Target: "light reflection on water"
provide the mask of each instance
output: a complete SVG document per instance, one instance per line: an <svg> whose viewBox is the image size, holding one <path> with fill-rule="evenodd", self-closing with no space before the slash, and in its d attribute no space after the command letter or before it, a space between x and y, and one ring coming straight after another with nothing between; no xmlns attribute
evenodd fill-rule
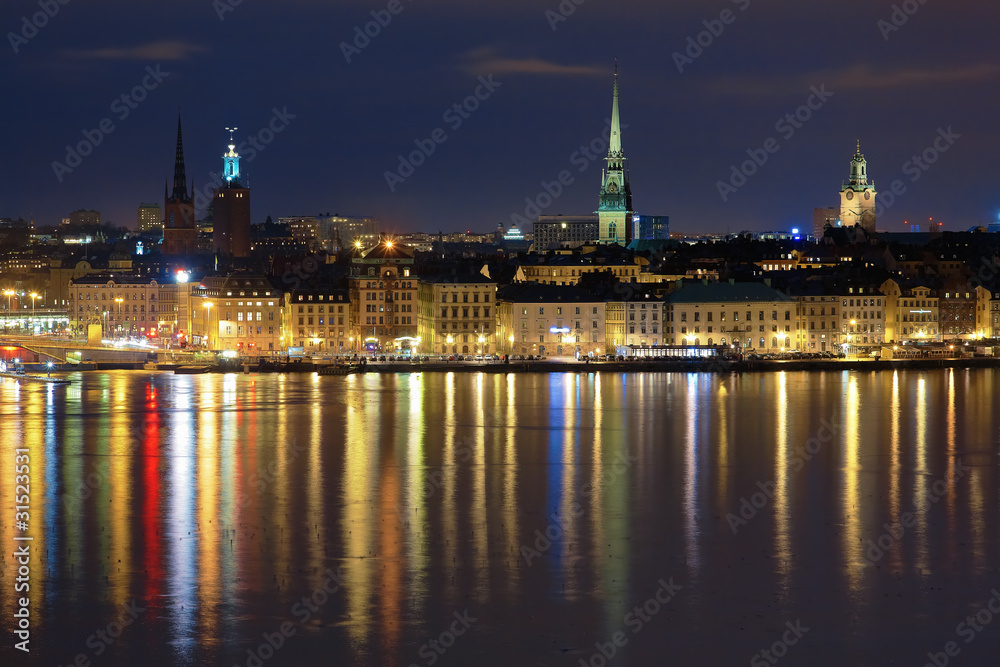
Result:
<svg viewBox="0 0 1000 667"><path fill-rule="evenodd" d="M184 376L130 372L80 374L66 389L0 381L0 420L5 448L27 447L32 460L33 628L39 652L56 664L93 651L85 641L134 599L147 611L108 650L109 664L245 664L248 652L288 620L297 625L273 664L426 664L420 646L441 634L464 609L480 621L443 656L440 664L513 664L526 655L546 664L577 665L617 631L630 632L625 617L671 576L685 588L649 632L634 635L616 658L617 664L649 664L662 654L723 664L747 661L787 620L807 616L826 638L796 648L804 665L915 662L953 637L954 618L975 609L997 582L998 532L997 403L993 371L945 370L920 373L780 373L722 377L693 374L437 374L318 376L224 375ZM301 623L294 610L340 567L345 583ZM2 465L0 539L13 545L10 456ZM907 511L915 522L873 563L869 546ZM728 518L763 486L774 494L734 535ZM0 608L8 620L16 606L9 558L1 562ZM808 461L798 460L807 442L820 436L823 420L838 430ZM729 623L744 629L721 643L713 634ZM896 637L905 627L908 641L872 641L879 633Z"/></svg>

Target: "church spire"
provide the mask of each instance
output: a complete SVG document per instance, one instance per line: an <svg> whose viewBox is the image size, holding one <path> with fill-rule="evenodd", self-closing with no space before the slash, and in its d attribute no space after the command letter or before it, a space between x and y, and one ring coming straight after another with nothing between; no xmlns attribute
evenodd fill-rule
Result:
<svg viewBox="0 0 1000 667"><path fill-rule="evenodd" d="M178 125L173 184L173 190L171 196L174 200L185 202L189 201L186 182L181 121L180 113L178 113Z"/></svg>
<svg viewBox="0 0 1000 667"><path fill-rule="evenodd" d="M616 59L613 86L613 104L608 137L609 149L602 177L598 211L599 227L599 242L604 243L613 243L626 244L631 239L633 218L631 192L628 172L621 142L621 129L619 107L619 94L617 64Z"/></svg>
<svg viewBox="0 0 1000 667"><path fill-rule="evenodd" d="M622 152L619 107L618 69L617 58L615 61L613 91L613 99L608 158L619 158L623 156Z"/></svg>
<svg viewBox="0 0 1000 667"><path fill-rule="evenodd" d="M862 188L868 185L867 172L867 163L865 158L860 149L860 142L858 139L856 153L851 162L851 173L849 182L849 186L856 188Z"/></svg>

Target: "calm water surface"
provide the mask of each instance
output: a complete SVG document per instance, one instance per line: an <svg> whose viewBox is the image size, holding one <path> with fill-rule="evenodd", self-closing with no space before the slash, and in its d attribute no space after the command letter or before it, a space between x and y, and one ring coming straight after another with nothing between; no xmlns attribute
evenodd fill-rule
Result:
<svg viewBox="0 0 1000 667"><path fill-rule="evenodd" d="M1000 394L995 391L1000 374L989 370L944 370L931 372L710 374L418 374L349 376L205 375L123 372L77 374L69 387L30 386L0 379L0 541L0 609L4 631L0 663L62 665L163 665L765 665L761 650L789 665L922 665L955 641L953 665L994 665L1000 646L1000 616L987 611L993 589L1000 589ZM14 448L30 452L31 591L16 592ZM31 654L12 649L18 596L31 600ZM980 611L978 629L958 625Z"/></svg>

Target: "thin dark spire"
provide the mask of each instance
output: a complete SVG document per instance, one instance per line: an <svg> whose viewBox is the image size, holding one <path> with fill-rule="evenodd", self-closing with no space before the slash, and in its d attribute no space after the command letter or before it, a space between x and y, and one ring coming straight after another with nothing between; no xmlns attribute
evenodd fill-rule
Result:
<svg viewBox="0 0 1000 667"><path fill-rule="evenodd" d="M178 120L177 139L175 160L173 184L172 198L178 201L188 202L189 198L187 189L183 149L183 144L181 120L180 113L178 113Z"/></svg>

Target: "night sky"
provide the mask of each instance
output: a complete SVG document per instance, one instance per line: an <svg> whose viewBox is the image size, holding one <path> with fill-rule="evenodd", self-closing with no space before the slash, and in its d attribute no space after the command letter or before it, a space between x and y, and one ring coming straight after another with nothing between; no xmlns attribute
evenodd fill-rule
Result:
<svg viewBox="0 0 1000 667"><path fill-rule="evenodd" d="M238 125L237 142L259 134L280 111L286 125L243 166L252 190L253 218L327 213L379 216L388 231L488 231L519 213L566 169L573 182L540 213L588 214L596 210L601 164L575 152L599 137L610 114L613 62L618 57L624 147L631 171L634 206L639 213L670 215L672 231L735 231L810 227L813 207L835 205L858 139L880 194L897 178L906 190L879 218L879 227L903 232L905 220L939 219L950 230L995 220L1000 204L996 183L999 6L995 3L909 0L892 25L893 3L880 0L825 2L741 0L698 2L563 0L564 17L557 0L474 3L462 0L347 1L177 0L159 3L110 0L70 0L41 28L22 40L22 18L40 12L38 0L4 0L0 13L4 132L0 216L33 216L37 224L53 224L77 208L99 209L104 220L133 227L139 202L162 202L164 180L172 174L177 110L182 112L188 177L201 189L222 166L228 126ZM780 148L724 203L717 184L771 137ZM445 141L391 192L385 174L438 129ZM104 119L115 126L76 168L57 177L52 163L66 163L66 145L76 145ZM346 58L341 43L352 43L374 10L392 18L366 45ZM832 93L799 128L777 122L807 102L813 87ZM958 136L926 171L905 163L934 145L940 128ZM707 26L720 33L698 54L678 70L676 58ZM447 111L478 90L482 98L466 119ZM145 80L151 88L133 110L120 100ZM148 71L167 73L158 83Z"/></svg>

